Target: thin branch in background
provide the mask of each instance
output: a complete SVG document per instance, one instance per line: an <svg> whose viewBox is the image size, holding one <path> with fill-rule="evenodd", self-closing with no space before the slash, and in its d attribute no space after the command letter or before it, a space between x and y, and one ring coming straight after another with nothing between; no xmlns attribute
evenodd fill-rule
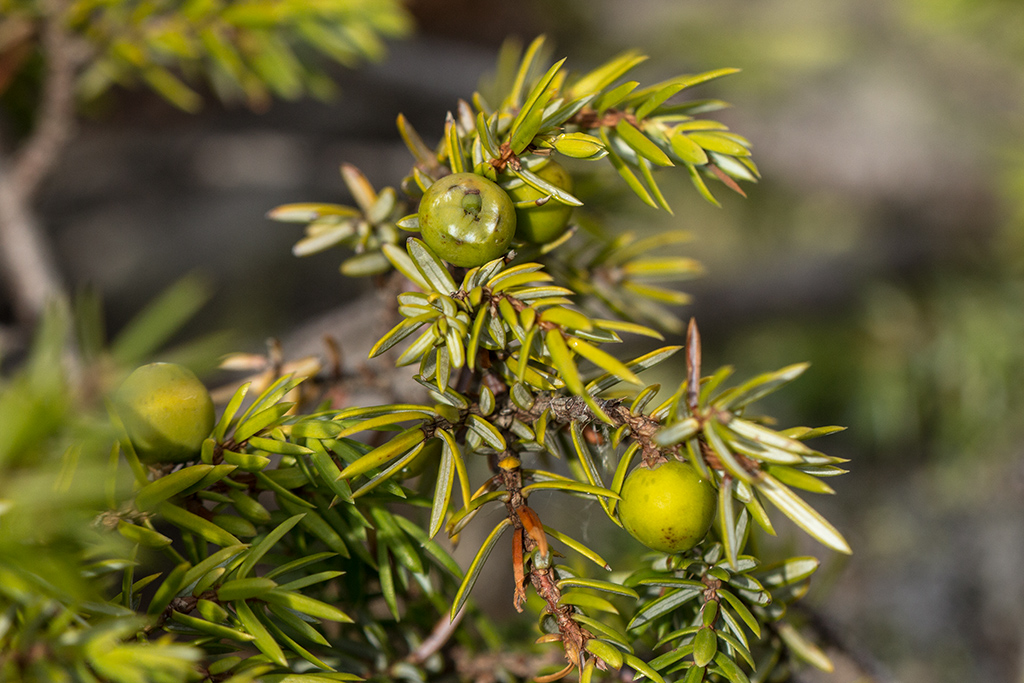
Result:
<svg viewBox="0 0 1024 683"><path fill-rule="evenodd" d="M412 652L406 657L406 661L419 665L423 663L446 645L462 620L467 608L463 606L451 620L447 615L443 615L441 619L435 626L430 636L426 639Z"/></svg>
<svg viewBox="0 0 1024 683"><path fill-rule="evenodd" d="M52 170L58 158L72 135L75 118L75 73L81 60L75 45L64 24L68 5L67 0L49 0L44 3L46 16L42 29L42 48L47 57L47 67L36 124L31 136L17 153L11 173L11 180L17 193L28 203L33 199L41 183Z"/></svg>
<svg viewBox="0 0 1024 683"><path fill-rule="evenodd" d="M18 320L27 327L40 316L48 301L55 298L67 301L67 293L51 244L33 214L31 203L41 183L52 170L71 135L74 122L74 76L78 61L74 45L64 26L67 5L64 0L50 0L46 5L46 15L42 28L43 47L48 59L40 106L34 130L10 163L0 158L0 263Z"/></svg>
<svg viewBox="0 0 1024 683"><path fill-rule="evenodd" d="M0 256L5 283L18 321L27 328L40 317L48 300L55 297L66 299L64 284L52 253L52 248L36 221L23 195L18 193L7 170L0 165Z"/></svg>

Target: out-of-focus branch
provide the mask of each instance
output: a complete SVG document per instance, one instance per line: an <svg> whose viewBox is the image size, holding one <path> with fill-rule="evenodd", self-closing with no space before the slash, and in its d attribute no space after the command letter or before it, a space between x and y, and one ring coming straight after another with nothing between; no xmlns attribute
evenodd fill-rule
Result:
<svg viewBox="0 0 1024 683"><path fill-rule="evenodd" d="M451 620L446 614L436 624L430 636L423 641L417 648L406 657L407 661L419 666L445 646L461 622L466 612L464 605Z"/></svg>
<svg viewBox="0 0 1024 683"><path fill-rule="evenodd" d="M5 168L0 167L0 260L2 273L19 321L28 326L40 316L48 300L55 297L66 298L64 286L50 246L45 236L39 228L24 197L17 192L12 176Z"/></svg>
<svg viewBox="0 0 1024 683"><path fill-rule="evenodd" d="M52 170L61 152L69 140L74 122L74 76L79 61L74 44L64 25L67 4L65 0L49 0L45 4L46 12L41 31L47 67L42 96L34 131L10 161L0 158L0 267L19 321L29 325L39 317L48 301L55 298L66 300L67 295L51 244L33 215L32 201L42 181Z"/></svg>
<svg viewBox="0 0 1024 683"><path fill-rule="evenodd" d="M75 120L75 74L82 57L66 27L67 0L47 0L44 4L46 15L41 31L42 45L46 59L47 67L36 124L30 137L17 153L10 179L17 193L28 201L33 198L41 182L52 170L58 157L70 138Z"/></svg>

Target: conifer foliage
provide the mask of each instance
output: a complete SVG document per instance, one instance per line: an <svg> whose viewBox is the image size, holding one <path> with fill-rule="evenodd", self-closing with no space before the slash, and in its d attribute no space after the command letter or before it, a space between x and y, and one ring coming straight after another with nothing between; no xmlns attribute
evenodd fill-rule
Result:
<svg viewBox="0 0 1024 683"><path fill-rule="evenodd" d="M717 204L712 186L736 192L759 177L747 139L709 117L726 103L688 97L697 86L736 71L721 69L645 85L627 78L646 57L629 51L584 74L549 58L543 37L521 50L505 48L492 86L456 103L431 147L402 115L397 124L414 162L400 185L378 190L351 164L341 169L356 206L305 202L277 207L269 217L306 226L296 256L344 246L343 273L402 282L391 328L369 352L390 357L423 391L385 405L338 405L326 388L343 379L312 369L240 386L223 406L201 449L183 463L141 461L115 409L108 424L58 431L63 448L32 418L0 444L0 462L19 487L4 486L0 509L0 673L5 680L144 682L187 681L294 683L355 680L456 680L473 677L473 661L488 661L489 675L508 680L615 680L624 672L656 682L784 680L800 664L831 669L827 656L789 618L787 607L803 595L820 561L807 555L766 563L758 553L781 515L832 551L851 552L842 535L806 501L804 493L832 493L826 479L844 472L841 461L808 445L839 428L779 427L752 407L807 369L802 363L733 383L729 367L704 375L698 326L670 311L688 297L668 284L699 275L700 264L671 250L690 235L681 231L639 236L576 222L584 202L574 194L574 177L590 169L613 168L597 182L624 184L642 205L672 212L658 181L683 171L704 200ZM534 494L592 501L586 509L621 527L618 511L628 474L668 461L687 462L713 501L711 531L687 550L604 557L576 537L563 519L546 519L531 503ZM27 395L48 409L51 425L67 421L54 359L66 331L55 314L21 374L0 387L0 406ZM476 608L474 589L487 563L511 563L508 600L537 620L537 643L508 641ZM498 251L461 249L492 201L502 202L499 225L553 221L537 238L511 232ZM453 174L472 174L474 182L440 217L419 201ZM681 371L673 386L647 383L644 372L671 359ZM479 526L468 566L456 564L449 550ZM624 337L649 348L634 358L615 351ZM458 243L428 240L427 222ZM682 334L682 345L663 345L665 333ZM525 672L502 655L525 654Z"/></svg>

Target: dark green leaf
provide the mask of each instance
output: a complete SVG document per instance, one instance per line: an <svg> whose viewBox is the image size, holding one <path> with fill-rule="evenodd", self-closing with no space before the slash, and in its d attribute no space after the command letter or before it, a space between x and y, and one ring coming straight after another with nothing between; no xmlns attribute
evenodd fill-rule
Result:
<svg viewBox="0 0 1024 683"><path fill-rule="evenodd" d="M384 244L381 248L383 253L397 270L419 287L426 291L432 290L431 285L416 266L406 250L391 244Z"/></svg>
<svg viewBox="0 0 1024 683"><path fill-rule="evenodd" d="M504 438L494 425L485 419L475 414L468 414L466 422L467 428L478 435L486 443L492 448L500 452L505 450L506 446Z"/></svg>
<svg viewBox="0 0 1024 683"><path fill-rule="evenodd" d="M664 679L655 669L638 657L628 653L624 654L625 663L635 669L638 674L642 674L650 678L653 683L665 683Z"/></svg>
<svg viewBox="0 0 1024 683"><path fill-rule="evenodd" d="M741 545L744 539L738 528L735 512L734 489L734 480L728 477L720 485L717 498L717 520L719 527L719 534L723 544L727 560L732 568L736 569L737 557L741 549Z"/></svg>
<svg viewBox="0 0 1024 683"><path fill-rule="evenodd" d="M601 349L575 337L570 337L567 342L574 352L586 359L601 369L619 378L620 380L643 386L643 382L636 376L628 366Z"/></svg>
<svg viewBox="0 0 1024 683"><path fill-rule="evenodd" d="M413 262L429 285L429 288L442 294L449 294L458 290L456 283L442 261L420 240L416 238L410 238L407 244L408 252Z"/></svg>
<svg viewBox="0 0 1024 683"><path fill-rule="evenodd" d="M682 442L690 438L700 430L700 421L693 417L689 417L665 427L656 432L654 437L654 441L657 445L665 447L671 446Z"/></svg>
<svg viewBox="0 0 1024 683"><path fill-rule="evenodd" d="M601 479L599 471L596 463L593 459L590 449L583 435L581 426L578 421L573 420L570 425L570 432L575 451L583 467L584 472L591 485L604 487L604 483Z"/></svg>
<svg viewBox="0 0 1024 683"><path fill-rule="evenodd" d="M401 515L395 515L395 522L432 557L440 567L444 568L447 572L460 581L464 578L462 570L448 552L438 543L430 539L424 531L416 523Z"/></svg>
<svg viewBox="0 0 1024 683"><path fill-rule="evenodd" d="M626 144L641 156L660 166L673 166L672 162L664 151L641 131L623 118L619 120L615 127L616 132Z"/></svg>
<svg viewBox="0 0 1024 683"><path fill-rule="evenodd" d="M619 495L609 490L602 487L569 480L559 480L555 481L542 481L529 484L523 487L522 491L524 495L528 495L534 491L554 489L569 492L601 497L611 498L616 500L621 499Z"/></svg>
<svg viewBox="0 0 1024 683"><path fill-rule="evenodd" d="M544 531L549 535L582 555L607 571L611 571L611 568L605 560L597 553L578 541L544 524L543 527Z"/></svg>
<svg viewBox="0 0 1024 683"><path fill-rule="evenodd" d="M820 562L817 558L808 556L790 558L784 561L763 567L755 574L761 583L770 587L780 587L794 584L811 576L820 566Z"/></svg>
<svg viewBox="0 0 1024 683"><path fill-rule="evenodd" d="M558 329L552 328L545 333L545 346L552 359L552 363L559 372L560 377L569 391L576 395L583 395L584 387L577 368L570 352L561 333Z"/></svg>
<svg viewBox="0 0 1024 683"><path fill-rule="evenodd" d="M699 629L694 638L694 645L693 660L696 666L701 667L705 667L714 659L717 652L717 638L713 629L706 626Z"/></svg>
<svg viewBox="0 0 1024 683"><path fill-rule="evenodd" d="M428 534L431 539L441 528L449 508L453 489L455 470L454 455L449 447L445 446L442 450L442 455L437 474L429 524L429 530Z"/></svg>
<svg viewBox="0 0 1024 683"><path fill-rule="evenodd" d="M796 488L820 494L834 494L835 490L825 482L810 474L799 469L793 467L773 465L768 465L763 469L783 483Z"/></svg>
<svg viewBox="0 0 1024 683"><path fill-rule="evenodd" d="M390 440L361 457L356 461L345 468L340 475L343 479L350 479L382 465L397 457L425 440L426 436L420 427L415 426L407 429ZM392 421L402 421L413 418L407 417L401 417L401 419Z"/></svg>
<svg viewBox="0 0 1024 683"><path fill-rule="evenodd" d="M300 522L305 514L298 514L286 519L257 543L249 549L243 561L239 566L236 572L238 578L247 577L262 557L296 525Z"/></svg>
<svg viewBox="0 0 1024 683"><path fill-rule="evenodd" d="M280 500L286 501L297 507L304 507L310 509L315 508L314 504L296 495L274 479L268 476L266 472L260 471L254 473L259 483L263 488L271 490L275 492Z"/></svg>
<svg viewBox="0 0 1024 683"><path fill-rule="evenodd" d="M658 576L640 579L636 584L639 585L653 587L666 587L670 588L685 587L701 590L707 588L701 582L696 580L671 577L673 576L658 575Z"/></svg>
<svg viewBox="0 0 1024 683"><path fill-rule="evenodd" d="M330 552L320 552L311 554L281 565L276 566L264 575L268 578L274 578L277 576L283 576L319 562L335 557L338 553Z"/></svg>
<svg viewBox="0 0 1024 683"><path fill-rule="evenodd" d="M420 557L407 537L401 530L391 513L379 507L374 507L369 510L377 531L378 543L387 545L390 552L398 561L410 571L417 574L422 574L425 570Z"/></svg>
<svg viewBox="0 0 1024 683"><path fill-rule="evenodd" d="M664 671L677 662L693 653L693 645L690 643L679 647L673 650L666 652L651 660L649 663L654 669ZM667 638L662 640L667 642Z"/></svg>
<svg viewBox="0 0 1024 683"><path fill-rule="evenodd" d="M726 393L716 401L725 410L738 410L784 386L799 376L809 367L809 363L800 363L785 367L777 371L763 374L749 380L735 389Z"/></svg>
<svg viewBox="0 0 1024 683"><path fill-rule="evenodd" d="M511 523L508 518L504 518L498 523L481 545L468 570L457 592L448 617L453 620L468 598L479 576L484 563L505 530Z"/></svg>
<svg viewBox="0 0 1024 683"><path fill-rule="evenodd" d="M183 592L192 591L198 586L200 581L205 581L216 569L221 568L221 575L225 566L233 562L236 557L249 546L242 544L221 549L194 566L188 569L181 582Z"/></svg>
<svg viewBox="0 0 1024 683"><path fill-rule="evenodd" d="M285 415L295 405L289 402L273 404L263 410L243 419L235 431L234 440L239 443L248 439L256 434L280 424Z"/></svg>
<svg viewBox="0 0 1024 683"><path fill-rule="evenodd" d="M688 134L689 139L699 145L706 150L725 154L733 156L747 156L751 153L744 145L731 138L718 132L694 132Z"/></svg>
<svg viewBox="0 0 1024 683"><path fill-rule="evenodd" d="M641 606L627 627L628 631L641 626L661 615L671 611L700 595L705 588L702 583L700 586L686 586L668 591L663 595Z"/></svg>
<svg viewBox="0 0 1024 683"><path fill-rule="evenodd" d="M376 342L369 352L368 357L373 358L387 351L414 333L424 324L437 318L439 314L435 313L426 313L421 315L410 318L405 318Z"/></svg>
<svg viewBox="0 0 1024 683"><path fill-rule="evenodd" d="M783 622L777 625L777 632L791 652L802 660L823 671L830 672L834 671L834 666L829 657L818 647L802 635L789 623Z"/></svg>
<svg viewBox="0 0 1024 683"><path fill-rule="evenodd" d="M186 580L190 566L187 562L174 567L155 592L147 610L148 616L155 616L160 614L164 611L181 588L188 585Z"/></svg>
<svg viewBox="0 0 1024 683"><path fill-rule="evenodd" d="M600 580L578 577L562 578L556 583L560 590L564 590L574 588L585 588L638 599L639 597L634 589L614 583Z"/></svg>
<svg viewBox="0 0 1024 683"><path fill-rule="evenodd" d="M400 621L400 617L393 568L392 568L387 546L382 543L377 546L378 577L382 594L386 605L396 621Z"/></svg>
<svg viewBox="0 0 1024 683"><path fill-rule="evenodd" d="M543 116L543 111L550 99L548 88L554 78L565 61L564 58L551 66L541 79L534 85L510 126L508 140L513 152L520 154L533 139L539 129Z"/></svg>
<svg viewBox="0 0 1024 683"><path fill-rule="evenodd" d="M135 495L135 505L141 511L146 511L154 508L160 503L172 498L201 480L214 468L212 465L200 464L181 469L155 480L141 488Z"/></svg>
<svg viewBox="0 0 1024 683"><path fill-rule="evenodd" d="M209 521L184 509L167 502L162 502L156 508L159 515L172 524L180 528L194 533L210 543L222 546L240 545L240 541L233 535Z"/></svg>
<svg viewBox="0 0 1024 683"><path fill-rule="evenodd" d="M266 593L277 586L276 582L271 579L263 577L248 577L225 581L217 590L217 599L223 602L231 602L237 600L246 600L254 598L261 598Z"/></svg>
<svg viewBox="0 0 1024 683"><path fill-rule="evenodd" d="M593 610L615 614L619 613L613 604L607 600L598 596L580 591L569 591L563 593L559 599L559 605L570 605L583 608L587 610Z"/></svg>
<svg viewBox="0 0 1024 683"><path fill-rule="evenodd" d="M292 375L283 375L270 384L252 403L238 422L243 423L249 420L255 415L276 404L303 381L302 377L297 378ZM235 441L242 440L236 434ZM253 432L245 436L254 434Z"/></svg>
<svg viewBox="0 0 1024 683"><path fill-rule="evenodd" d="M717 201L708 188L703 178L695 165L691 163L686 164L692 183L702 197L711 204L717 207L721 207L721 204Z"/></svg>
<svg viewBox="0 0 1024 683"><path fill-rule="evenodd" d="M215 426L211 435L218 443L223 441L228 428L235 415L242 404L251 385L251 382L247 382L237 389L225 408L220 418Z"/></svg>
<svg viewBox="0 0 1024 683"><path fill-rule="evenodd" d="M723 652L719 651L715 656L714 661L721 673L732 683L750 683L749 679L736 663Z"/></svg>
<svg viewBox="0 0 1024 683"><path fill-rule="evenodd" d="M585 648L606 663L612 669L616 671L620 669L624 662L623 654L621 650L600 640L595 639L591 639L586 642Z"/></svg>
<svg viewBox="0 0 1024 683"><path fill-rule="evenodd" d="M766 497L795 523L813 537L828 547L845 554L851 554L852 551L843 536L826 520L816 511L784 485L772 476L765 473L758 479L756 484L758 491Z"/></svg>
<svg viewBox="0 0 1024 683"><path fill-rule="evenodd" d="M574 82L568 92L570 97L580 97L605 89L630 70L647 59L648 57L632 50L621 54L590 72L584 75Z"/></svg>
<svg viewBox="0 0 1024 683"><path fill-rule="evenodd" d="M602 141L608 150L609 154L608 158L612 165L634 193L645 203L655 208L658 208L657 203L653 200L648 191L622 158L612 147L611 142L605 130L601 129L600 133Z"/></svg>
<svg viewBox="0 0 1024 683"><path fill-rule="evenodd" d="M571 616L573 620L584 626L598 637L607 639L617 644L626 651L632 654L633 650L629 643L629 639L616 628L600 620L594 619L581 613L575 613Z"/></svg>
<svg viewBox="0 0 1024 683"><path fill-rule="evenodd" d="M207 620L189 616L177 611L171 611L170 616L172 620L189 628L217 639L227 638L231 640L243 642L252 642L256 637L242 631L224 625L213 623Z"/></svg>
<svg viewBox="0 0 1024 683"><path fill-rule="evenodd" d="M600 116L610 108L615 107L628 97L631 92L640 84L636 81L631 81L622 84L600 95L594 102L594 108Z"/></svg>
<svg viewBox="0 0 1024 683"><path fill-rule="evenodd" d="M704 165L708 163L708 155L702 147L681 131L676 131L670 138L671 147L674 153L685 163L698 166Z"/></svg>
<svg viewBox="0 0 1024 683"><path fill-rule="evenodd" d="M761 631L759 622L742 600L731 592L725 589L719 589L719 595L725 599L729 606L742 620L756 637L760 638Z"/></svg>
<svg viewBox="0 0 1024 683"><path fill-rule="evenodd" d="M722 437L721 432L722 428L715 419L704 423L703 434L707 443L731 476L745 483L749 484L755 481L754 475L745 468Z"/></svg>
<svg viewBox="0 0 1024 683"><path fill-rule="evenodd" d="M254 645L273 662L279 666L288 667L288 662L276 640L257 617L245 601L238 601L232 604L240 622L246 632L254 636Z"/></svg>
<svg viewBox="0 0 1024 683"><path fill-rule="evenodd" d="M344 541L336 530L319 514L313 510L306 510L301 516L299 523L302 527L318 538L330 549L343 557L349 557L349 551ZM294 515L302 510L290 500L278 496L278 500L286 511Z"/></svg>
<svg viewBox="0 0 1024 683"><path fill-rule="evenodd" d="M266 674L260 676L261 683L335 683L349 681L362 681L363 679L355 674L330 672L332 673L316 672L318 673Z"/></svg>
<svg viewBox="0 0 1024 683"><path fill-rule="evenodd" d="M173 543L172 539L152 529L142 526L131 524L122 520L118 520L117 530L122 536L133 543L136 543L146 547L159 548L165 547Z"/></svg>
<svg viewBox="0 0 1024 683"><path fill-rule="evenodd" d="M319 441L313 441L314 448L310 456L310 460L323 481L338 498L346 502L352 502L352 491L347 481L341 477L341 471L334 459L326 450Z"/></svg>
<svg viewBox="0 0 1024 683"><path fill-rule="evenodd" d="M298 456L308 455L312 453L311 449L301 445L277 439L261 437L251 437L247 443L252 447L270 453L283 455Z"/></svg>
<svg viewBox="0 0 1024 683"><path fill-rule="evenodd" d="M268 602L315 618L344 623L351 623L352 619L342 611L336 607L293 591L288 591L281 589L275 589L263 594L260 598Z"/></svg>
<svg viewBox="0 0 1024 683"><path fill-rule="evenodd" d="M640 372L654 366L670 357L680 350L683 346L668 346L655 350L626 363L626 367L635 373ZM603 391L609 389L620 381L618 377L609 373L596 378L587 385L587 392L592 395L596 395Z"/></svg>

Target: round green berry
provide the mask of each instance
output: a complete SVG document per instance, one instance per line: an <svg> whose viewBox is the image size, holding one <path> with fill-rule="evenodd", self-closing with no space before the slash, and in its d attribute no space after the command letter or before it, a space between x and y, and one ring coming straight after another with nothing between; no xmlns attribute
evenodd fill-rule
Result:
<svg viewBox="0 0 1024 683"><path fill-rule="evenodd" d="M562 235L568 227L573 207L552 198L543 204L516 208L516 237L523 241L535 244L541 244L553 241ZM572 177L565 168L553 160L549 160L545 165L536 172L540 178L569 193L573 191ZM525 183L508 191L511 199L517 204L526 201L536 201L549 195Z"/></svg>
<svg viewBox="0 0 1024 683"><path fill-rule="evenodd" d="M138 368L128 376L113 396L113 405L140 460L147 463L166 462L182 462L196 457L214 425L214 406L208 390L190 369L172 363L153 363Z"/></svg>
<svg viewBox="0 0 1024 683"><path fill-rule="evenodd" d="M711 527L716 511L717 492L712 482L704 478L689 464L674 459L649 467L643 465L636 467L627 477L623 485L618 511L619 518L626 530L635 538L649 548L667 553L679 553L690 549L702 540Z"/></svg>
<svg viewBox="0 0 1024 683"><path fill-rule="evenodd" d="M506 192L495 183L484 177L473 173L456 173L437 180L426 190L419 205L418 216L421 234L424 241L439 257L456 266L475 267L499 257L508 252L516 230L516 213L513 203Z"/></svg>
<svg viewBox="0 0 1024 683"><path fill-rule="evenodd" d="M397 479L409 479L423 474L429 470L436 470L440 462L442 450L442 439L434 437L426 441L419 454L409 463L400 469L397 475Z"/></svg>

